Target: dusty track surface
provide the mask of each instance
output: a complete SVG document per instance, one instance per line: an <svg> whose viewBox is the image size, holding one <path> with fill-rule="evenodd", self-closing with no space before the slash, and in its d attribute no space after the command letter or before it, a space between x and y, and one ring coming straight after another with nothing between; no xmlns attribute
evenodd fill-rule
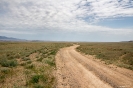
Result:
<svg viewBox="0 0 133 88"><path fill-rule="evenodd" d="M78 47L78 45L74 45L76 46L73 46L61 49L57 54L56 56L57 76L57 88L133 88L133 71L122 68L117 67L113 67L107 66L104 64L103 64L100 62L93 59L95 57L91 56L86 56L82 55L75 50L76 47Z"/></svg>

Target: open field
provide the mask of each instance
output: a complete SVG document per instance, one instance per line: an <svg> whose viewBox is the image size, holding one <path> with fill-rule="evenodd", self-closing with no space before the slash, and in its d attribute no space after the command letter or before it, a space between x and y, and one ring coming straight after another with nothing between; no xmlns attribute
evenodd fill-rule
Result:
<svg viewBox="0 0 133 88"><path fill-rule="evenodd" d="M120 67L122 67L133 70L133 43L131 42L121 42L119 43L80 43L80 47L77 48L78 51L84 53L88 55L95 55L97 59L99 59L103 61L107 64L112 64L116 65Z"/></svg>
<svg viewBox="0 0 133 88"><path fill-rule="evenodd" d="M56 88L110 88L133 88L133 70L133 43L78 43L78 45L73 45L73 43L67 43L57 42L59 43L51 42L0 42L0 88ZM126 67L124 68L120 68L122 67ZM111 65L114 64L113 66ZM124 69L127 68L129 69ZM127 70L130 69L132 70Z"/></svg>
<svg viewBox="0 0 133 88"><path fill-rule="evenodd" d="M55 67L56 69L55 62L55 58L54 60L55 55L59 49L65 47L70 46L70 44L66 43L58 43L34 42L0 42L0 88L39 88L48 88L55 87Z"/></svg>

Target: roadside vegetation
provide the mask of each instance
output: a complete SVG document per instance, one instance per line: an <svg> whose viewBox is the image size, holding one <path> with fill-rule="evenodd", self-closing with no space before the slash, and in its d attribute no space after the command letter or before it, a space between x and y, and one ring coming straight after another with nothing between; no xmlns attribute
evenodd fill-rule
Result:
<svg viewBox="0 0 133 88"><path fill-rule="evenodd" d="M82 53L84 53L88 55L95 55L96 58L101 60L105 62L105 64L112 64L116 65L120 67L122 67L133 70L133 43L131 42L121 42L119 43L79 43L80 46L77 48L77 52L78 51Z"/></svg>
<svg viewBox="0 0 133 88"><path fill-rule="evenodd" d="M54 83L56 82L55 75L56 66L55 61L55 56L57 52L60 48L66 47L72 45L69 43L52 43L44 42L0 42L0 88L51 88L55 87L56 84Z"/></svg>

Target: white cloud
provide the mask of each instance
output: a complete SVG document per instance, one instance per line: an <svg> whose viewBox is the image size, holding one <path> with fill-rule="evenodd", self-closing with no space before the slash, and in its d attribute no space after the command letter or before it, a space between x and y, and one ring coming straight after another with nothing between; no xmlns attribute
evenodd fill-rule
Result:
<svg viewBox="0 0 133 88"><path fill-rule="evenodd" d="M8 30L0 30L0 33L3 34L25 34L30 35L34 35L36 33L26 32L20 31Z"/></svg>
<svg viewBox="0 0 133 88"><path fill-rule="evenodd" d="M133 33L133 31L130 29L120 29L114 29L100 26L96 26L92 24L90 24L94 22L101 19L111 18L124 16L133 16L133 1L129 0L98 0L100 1L94 0L1 0L0 3L2 9L0 11L7 11L5 12L0 14L0 25L2 25L4 27L9 26L7 27L12 27L20 29L38 29L36 30L43 29L57 30L74 31L79 31L94 32L98 32L102 31L114 34L126 34ZM88 18L90 23L89 24L86 20L85 22L85 18ZM6 32L5 30L2 32ZM10 32L13 33L15 32Z"/></svg>

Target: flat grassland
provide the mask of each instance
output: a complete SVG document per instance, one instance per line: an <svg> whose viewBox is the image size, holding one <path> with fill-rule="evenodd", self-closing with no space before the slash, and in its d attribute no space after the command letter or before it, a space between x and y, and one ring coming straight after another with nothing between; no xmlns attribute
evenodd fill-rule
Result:
<svg viewBox="0 0 133 88"><path fill-rule="evenodd" d="M101 60L105 62L105 64L112 64L116 65L120 67L123 67L128 69L133 70L133 43L131 42L118 42L116 43L79 43L80 46L77 49L77 51L90 55L94 55L96 58Z"/></svg>
<svg viewBox="0 0 133 88"><path fill-rule="evenodd" d="M70 43L57 43L53 42L49 43L45 42L0 42L0 88L39 88L48 88L55 87L55 68L56 70L55 61L55 56L58 50L61 48L65 47L70 46Z"/></svg>
<svg viewBox="0 0 133 88"><path fill-rule="evenodd" d="M60 49L64 47L72 46L72 43L54 42L0 42L0 88L47 88L55 88L56 86L57 79L56 78L56 69L55 56L56 54L59 50ZM131 42L125 43L127 42L121 42L117 43L78 43L79 47L77 47L77 51L90 55L94 55L96 58L101 60L106 64L113 64L122 67L127 68L133 70L133 43ZM64 57L66 57L66 54L64 54ZM72 61L67 61L70 62Z"/></svg>

